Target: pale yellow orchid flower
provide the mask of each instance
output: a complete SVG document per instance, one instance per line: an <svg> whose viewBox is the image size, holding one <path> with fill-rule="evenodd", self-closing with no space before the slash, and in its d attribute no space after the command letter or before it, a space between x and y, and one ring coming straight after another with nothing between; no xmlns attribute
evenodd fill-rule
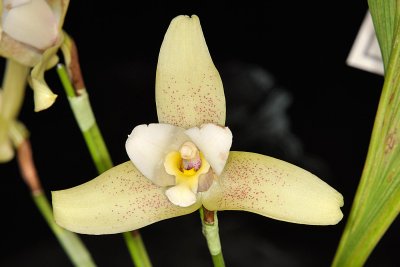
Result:
<svg viewBox="0 0 400 267"><path fill-rule="evenodd" d="M156 95L157 111L160 124L140 125L134 128L126 143L126 148L131 161L118 165L89 182L70 189L53 192L53 205L55 220L61 226L75 232L89 234L111 234L137 229L158 221L190 213L198 209L203 205L207 210L244 210L287 222L316 225L330 225L338 223L343 217L340 207L344 204L342 195L323 181L307 171L286 162L266 156L247 152L229 152L232 141L232 132L225 126L225 99L221 79L213 63L204 38L198 17L179 16L172 21L165 36L160 52L157 70L156 85Z"/></svg>
<svg viewBox="0 0 400 267"><path fill-rule="evenodd" d="M17 147L21 143L28 133L24 126L19 122L17 120L23 100L29 70L24 66L10 59L11 60L7 60L6 69L2 85L2 89L0 89L0 163L10 161L14 156L14 147Z"/></svg>
<svg viewBox="0 0 400 267"><path fill-rule="evenodd" d="M29 80L30 84L34 91L35 111L40 111L48 108L53 104L57 96L49 88L44 79L44 72L55 65L58 61L57 52L63 41L63 36L62 27L69 2L69 0L0 0L0 55L6 58L11 59L24 66L33 67Z"/></svg>

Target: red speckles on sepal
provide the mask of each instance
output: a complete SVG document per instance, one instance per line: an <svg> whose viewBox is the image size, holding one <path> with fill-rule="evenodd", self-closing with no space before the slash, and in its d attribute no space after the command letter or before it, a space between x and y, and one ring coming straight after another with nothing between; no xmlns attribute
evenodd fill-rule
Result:
<svg viewBox="0 0 400 267"><path fill-rule="evenodd" d="M156 82L156 97L157 111L159 122L163 123L167 123L185 128L189 128L201 125L205 123L212 123L221 125L225 125L225 114L226 112L224 92L222 82L219 74L213 63L205 41L198 17L194 15L193 17L183 16L178 16L171 23L165 36L160 51L157 69Z"/></svg>
<svg viewBox="0 0 400 267"><path fill-rule="evenodd" d="M196 203L189 207L185 208L178 207L169 201L164 192L165 188L154 184L137 170L131 162L127 162L117 166L102 174L96 178L82 185L70 189L53 192L53 209L56 222L61 226L71 231L86 234L108 234L124 232L140 228L158 221L190 213L198 209L201 205L199 198Z"/></svg>
<svg viewBox="0 0 400 267"><path fill-rule="evenodd" d="M292 164L270 157L254 153L240 152L231 152L223 173L210 189L203 193L203 205L210 210L243 210L252 212L276 219L296 223L316 225L327 225L339 223L343 216L340 208L343 204L343 196L316 176Z"/></svg>

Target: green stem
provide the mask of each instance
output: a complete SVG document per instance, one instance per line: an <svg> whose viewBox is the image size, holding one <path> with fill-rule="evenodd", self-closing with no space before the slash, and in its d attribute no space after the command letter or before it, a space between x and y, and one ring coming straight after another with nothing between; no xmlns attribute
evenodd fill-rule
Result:
<svg viewBox="0 0 400 267"><path fill-rule="evenodd" d="M109 155L102 136L97 124L95 124L87 131L82 132L86 143L94 161L97 169L98 173L102 173L107 170L113 167L113 164Z"/></svg>
<svg viewBox="0 0 400 267"><path fill-rule="evenodd" d="M10 136L18 152L17 157L18 163L22 178L29 188L35 204L46 221L49 227L56 237L69 258L75 266L84 267L89 267L96 266L91 257L87 249L79 238L79 236L58 226L54 220L50 204L43 192L33 159L32 155L32 151L29 139L27 138L28 133L22 123L17 122L13 124L12 130L14 133Z"/></svg>
<svg viewBox="0 0 400 267"><path fill-rule="evenodd" d="M213 211L209 211L203 207L200 209L200 213L202 224L202 232L206 239L207 243L212 259L214 267L224 267L225 265L223 256L221 246L219 235L219 231L217 213Z"/></svg>
<svg viewBox="0 0 400 267"><path fill-rule="evenodd" d="M23 102L29 71L29 67L23 65L11 59L8 59L2 85L3 89L0 116L0 121L5 123L0 126L0 139L6 138L6 140L11 140L15 147L19 148L26 139L29 134L25 127L16 120L21 108ZM40 183L36 174L31 154L30 145L28 150L24 150L25 155L18 154L18 158L22 157L24 160L23 162L19 160L22 175L31 189L34 202L66 253L75 266L84 267L89 267L96 266L93 261L87 249L77 235L61 228L54 222L51 207L46 197L40 188ZM33 180L26 179L27 176L35 176ZM29 172L23 167L29 166Z"/></svg>
<svg viewBox="0 0 400 267"><path fill-rule="evenodd" d="M223 257L222 252L216 255L212 255L212 259L213 263L214 266L217 267L221 266L221 267L225 266L224 258Z"/></svg>
<svg viewBox="0 0 400 267"><path fill-rule="evenodd" d="M96 167L99 173L101 173L111 168L113 165L112 161L100 131L97 125L90 103L87 92L84 88L78 88L79 95L76 94L67 72L64 65L58 64L57 71L64 88L69 99L70 104L74 114ZM138 231L123 233L124 238L132 259L136 266L145 267L150 267L151 263L148 255L140 235Z"/></svg>
<svg viewBox="0 0 400 267"><path fill-rule="evenodd" d="M124 232L123 234L125 242L129 249L133 262L139 262L143 265L140 266L146 267L150 267L152 266L148 256L147 257L147 252L144 246L144 244L140 235L138 231L133 231L131 232Z"/></svg>
<svg viewBox="0 0 400 267"><path fill-rule="evenodd" d="M57 70L62 83L68 98L75 117L81 130L90 153L92 157L98 172L101 173L111 168L113 164L102 136L95 119L89 100L88 95L85 89L80 90L81 95L77 96L64 66L59 63Z"/></svg>
<svg viewBox="0 0 400 267"><path fill-rule="evenodd" d="M76 234L68 231L58 226L55 222L53 216L51 207L48 200L43 192L38 192L32 195L34 202L49 226L52 231L71 260L75 266L84 267L92 267L96 266L86 248L82 242Z"/></svg>

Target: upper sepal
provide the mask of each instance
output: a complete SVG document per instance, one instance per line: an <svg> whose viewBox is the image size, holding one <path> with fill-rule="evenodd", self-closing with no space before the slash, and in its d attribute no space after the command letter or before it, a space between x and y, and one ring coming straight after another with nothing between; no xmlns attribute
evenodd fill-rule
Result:
<svg viewBox="0 0 400 267"><path fill-rule="evenodd" d="M218 72L213 63L205 41L198 17L194 15L192 17L184 16L179 16L173 19L165 35L160 51L157 68L156 79L156 97L157 111L159 122L163 123L167 123L185 128L189 128L201 125L205 123L212 123L220 125L225 125L225 97L222 82Z"/></svg>

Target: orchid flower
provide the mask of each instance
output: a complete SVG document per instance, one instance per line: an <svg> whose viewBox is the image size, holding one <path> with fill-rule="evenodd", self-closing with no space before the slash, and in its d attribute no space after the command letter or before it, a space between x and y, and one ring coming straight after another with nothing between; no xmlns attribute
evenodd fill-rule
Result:
<svg viewBox="0 0 400 267"><path fill-rule="evenodd" d="M35 111L40 111L49 107L53 104L57 96L50 90L44 79L44 72L55 65L58 61L57 52L63 41L63 36L62 27L69 2L69 0L0 0L0 55L6 58L11 59L24 66L33 67L29 80L30 84L34 91Z"/></svg>
<svg viewBox="0 0 400 267"><path fill-rule="evenodd" d="M7 60L6 69L3 80L2 89L0 89L0 163L10 161L14 156L14 147L18 147L27 136L28 132L23 124L17 120L18 114L22 105L29 69L12 60Z"/></svg>
<svg viewBox="0 0 400 267"><path fill-rule="evenodd" d="M225 125L225 100L222 82L218 72L213 63L204 38L198 17L179 16L172 20L163 41L159 56L156 78L156 98L157 112L160 123L136 126L126 141L126 149L130 160L111 169L85 184L69 189L52 192L55 221L61 226L75 232L89 234L112 234L140 228L158 221L190 213L198 209L203 205L206 209L214 211L229 210L242 210L256 213L279 220L296 223L315 225L330 225L338 223L343 217L340 208L343 204L343 198L341 194L314 175L289 163L270 157L258 154L245 152L229 152L232 142L232 133Z"/></svg>

